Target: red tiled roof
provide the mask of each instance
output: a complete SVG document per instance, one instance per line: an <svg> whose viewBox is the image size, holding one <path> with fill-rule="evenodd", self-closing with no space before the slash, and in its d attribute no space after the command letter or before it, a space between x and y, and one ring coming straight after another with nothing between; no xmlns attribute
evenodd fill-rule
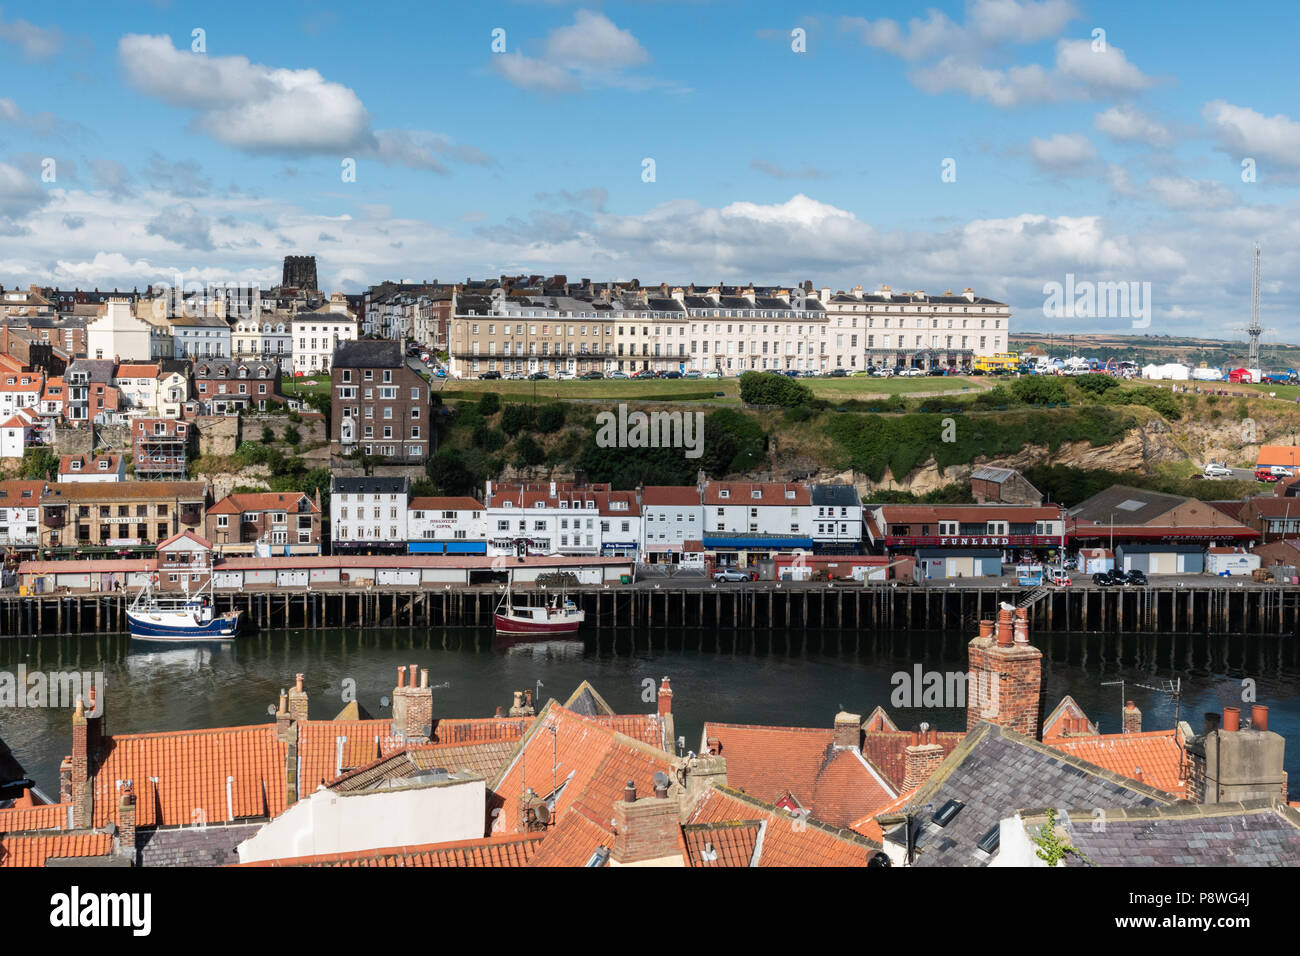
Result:
<svg viewBox="0 0 1300 956"><path fill-rule="evenodd" d="M921 788L917 787L900 794L893 801L852 823L849 828L873 841L883 842L883 831L876 818L901 810Z"/></svg>
<svg viewBox="0 0 1300 956"><path fill-rule="evenodd" d="M648 715L597 715L586 718L630 737L661 749L665 748L664 732L665 726L662 718L657 714Z"/></svg>
<svg viewBox="0 0 1300 956"><path fill-rule="evenodd" d="M777 727L707 723L704 730L706 741L718 740L721 744L720 755L726 760L728 784L771 804L788 794L818 819L836 826L847 826L851 821L892 800L896 791L885 775L870 766L857 750L835 747L832 729ZM898 735L905 747L908 735Z"/></svg>
<svg viewBox="0 0 1300 956"><path fill-rule="evenodd" d="M250 817L275 816L286 809L286 745L276 739L276 726L266 725L116 736L107 738L108 752L94 775L94 826L100 827L110 820L117 821L119 799L116 780L131 780L137 797L136 826L192 825L201 817L209 823ZM227 802L227 777L232 778L230 807Z"/></svg>
<svg viewBox="0 0 1300 956"><path fill-rule="evenodd" d="M112 837L106 832L89 832L67 833L53 831L49 834L15 836L11 835L0 836L0 867L44 867L49 859L62 859L100 857L110 854L113 848Z"/></svg>
<svg viewBox="0 0 1300 956"><path fill-rule="evenodd" d="M911 732L902 730L889 731L874 731L865 733L863 737L863 751L874 766L880 770L895 789L902 787L905 777L905 749L911 742ZM955 749L966 736L965 732L936 731L935 740L943 749L945 757Z"/></svg>
<svg viewBox="0 0 1300 956"><path fill-rule="evenodd" d="M10 833L31 830L64 829L68 828L68 813L71 803L61 803L9 808L0 810L0 833Z"/></svg>
<svg viewBox="0 0 1300 956"><path fill-rule="evenodd" d="M542 847L543 838L539 833L485 838L436 844L427 844L269 860L240 865L254 867L317 866L348 867L516 867L528 865Z"/></svg>
<svg viewBox="0 0 1300 956"><path fill-rule="evenodd" d="M697 506L701 504L701 495L697 486L645 486L642 490L641 498L643 506Z"/></svg>
<svg viewBox="0 0 1300 956"><path fill-rule="evenodd" d="M320 509L311 497L302 492L263 492L261 493L244 493L227 495L208 509L207 514L239 514L245 512L276 511L292 511L297 513L301 500L306 499L308 513L319 513Z"/></svg>
<svg viewBox="0 0 1300 956"><path fill-rule="evenodd" d="M1126 777L1165 791L1179 798L1187 798L1185 755L1180 734L1174 730L1135 733L1044 738L1045 745Z"/></svg>
<svg viewBox="0 0 1300 956"><path fill-rule="evenodd" d="M0 482L0 505L11 507L35 507L39 502L45 486L45 481L13 479ZM23 492L28 492L30 496L23 498Z"/></svg>
<svg viewBox="0 0 1300 956"><path fill-rule="evenodd" d="M120 455L113 454L97 455L79 455L61 455L58 472L60 476L75 474L79 475L116 473L120 460ZM100 471L99 462L104 460L108 460L108 469ZM71 463L75 460L81 462L81 467L74 471L71 467Z"/></svg>
<svg viewBox="0 0 1300 956"><path fill-rule="evenodd" d="M490 785L489 811L500 808L493 821L493 832L514 832L521 829L519 798L527 787L543 797L557 790L553 815L558 824L575 804L586 806L592 819L612 817L613 802L621 799L626 781L632 780L640 794L652 793L654 772L670 772L672 759L667 752L624 735L597 720L583 717L551 700L529 730L516 756Z"/></svg>
<svg viewBox="0 0 1300 956"><path fill-rule="evenodd" d="M789 506L807 506L811 504L811 493L806 485L795 483L750 482L720 482L710 481L705 484L703 499L704 505ZM756 499L751 493L756 490L762 494ZM724 490L730 492L725 498L719 493ZM787 497L788 492L793 492L793 497Z"/></svg>
<svg viewBox="0 0 1300 956"><path fill-rule="evenodd" d="M160 368L158 364L125 364L118 365L114 378L124 378L157 377Z"/></svg>
<svg viewBox="0 0 1300 956"><path fill-rule="evenodd" d="M203 548L210 550L213 546L211 542L190 530L186 529L172 535L157 545L157 550L161 550L170 545L181 540L189 540L199 545Z"/></svg>
<svg viewBox="0 0 1300 956"><path fill-rule="evenodd" d="M690 825L683 827L683 837L687 850L688 865L692 867L750 867L765 825L760 821L732 821L723 823Z"/></svg>
<svg viewBox="0 0 1300 956"><path fill-rule="evenodd" d="M452 496L442 497L433 496L429 497L415 497L409 501L408 510L415 511L448 510L484 510L484 505L474 498L465 496Z"/></svg>
<svg viewBox="0 0 1300 956"><path fill-rule="evenodd" d="M765 823L762 846L757 865L762 867L865 866L879 845L848 829L837 830L815 820L795 817L729 787L709 787L697 802L687 824L760 821Z"/></svg>
<svg viewBox="0 0 1300 956"><path fill-rule="evenodd" d="M542 846L528 865L538 867L584 867L600 847L613 847L614 837L608 823L592 818L586 808L576 807L546 833ZM612 811L604 817L612 817Z"/></svg>

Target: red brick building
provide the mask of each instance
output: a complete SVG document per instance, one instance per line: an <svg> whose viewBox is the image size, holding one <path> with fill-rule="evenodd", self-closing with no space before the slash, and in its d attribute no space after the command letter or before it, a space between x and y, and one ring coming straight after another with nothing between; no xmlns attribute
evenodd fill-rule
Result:
<svg viewBox="0 0 1300 956"><path fill-rule="evenodd" d="M217 553L223 555L321 555L321 509L318 495L315 501L303 492L266 492L228 495L208 509L205 533Z"/></svg>

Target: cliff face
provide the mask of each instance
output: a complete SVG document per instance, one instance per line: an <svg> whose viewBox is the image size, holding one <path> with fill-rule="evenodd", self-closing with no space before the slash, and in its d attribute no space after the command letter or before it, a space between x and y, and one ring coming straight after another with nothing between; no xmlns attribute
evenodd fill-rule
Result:
<svg viewBox="0 0 1300 956"><path fill-rule="evenodd" d="M820 471L815 476L815 481L856 483L861 493L867 494L874 488L904 491L917 495L922 495L946 485L968 480L973 469L982 465L996 465L1021 470L1036 465L1064 465L1082 469L1101 469L1113 471L1144 471L1157 464L1184 461L1188 458L1177 442L1169 426L1161 419L1155 419L1128 431L1120 441L1106 446L1093 446L1087 442L1064 443L1054 452L1044 445L1028 444L1014 455L991 458L979 457L971 463L940 469L933 459L920 468L898 480L887 469L882 480L874 485L851 472Z"/></svg>

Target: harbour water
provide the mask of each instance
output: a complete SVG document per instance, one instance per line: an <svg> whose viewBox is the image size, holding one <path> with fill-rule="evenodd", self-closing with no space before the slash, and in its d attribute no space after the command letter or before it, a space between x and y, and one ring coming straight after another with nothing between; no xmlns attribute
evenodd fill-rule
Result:
<svg viewBox="0 0 1300 956"><path fill-rule="evenodd" d="M385 717L399 665L427 667L435 689L435 714L483 717L510 703L513 690L535 689L541 698L565 699L584 678L620 713L654 710L652 690L664 675L672 679L676 726L688 749L698 749L704 721L828 727L839 709L866 715L882 704L904 730L925 721L943 730L964 730L964 710L952 707L896 706L894 674L963 672L970 633L878 633L820 630L718 634L650 629L609 630L583 640L502 646L486 628L260 632L225 645L145 646L122 635L12 639L0 642L0 672L101 672L106 690L105 722L109 734L243 725L271 721L269 709L298 672L304 673L312 718L332 718L353 695L374 717ZM1172 696L1133 685L1159 686L1182 677L1181 717L1199 731L1204 713L1242 702L1245 688L1270 707L1270 728L1289 738L1285 765L1293 781L1300 772L1300 652L1294 639L1268 636L1034 634L1033 641L1044 651L1047 710L1069 693L1106 732L1118 732L1123 697L1137 702L1147 731L1172 727L1178 704ZM71 707L6 707L0 708L0 735L44 792L57 797L59 763L71 748ZM1124 678L1128 687L1102 686Z"/></svg>

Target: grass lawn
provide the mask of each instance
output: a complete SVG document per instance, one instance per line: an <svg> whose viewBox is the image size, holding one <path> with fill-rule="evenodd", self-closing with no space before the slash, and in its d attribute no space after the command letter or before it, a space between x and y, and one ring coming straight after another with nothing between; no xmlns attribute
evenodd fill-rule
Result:
<svg viewBox="0 0 1300 956"><path fill-rule="evenodd" d="M282 380L282 390L286 396L297 398L304 398L311 395L330 395L331 384L329 375L316 375L299 378L287 377Z"/></svg>
<svg viewBox="0 0 1300 956"><path fill-rule="evenodd" d="M473 400L488 391L513 399L531 399L535 392L538 400L554 400L557 395L563 400L627 400L677 402L698 401L732 404L739 402L739 386L736 378L722 379L615 379L559 381L555 380L521 381L464 379L447 381L441 393L444 401L460 399ZM979 378L973 380L959 377L879 378L854 377L838 378L795 379L809 386L816 396L834 400L914 394L921 392L975 392L998 380Z"/></svg>
<svg viewBox="0 0 1300 956"><path fill-rule="evenodd" d="M1227 385L1223 387L1253 392L1265 396L1272 392L1276 398L1293 401L1300 396L1300 385L1246 384L1239 385ZM1213 385L1218 383L1209 383Z"/></svg>

